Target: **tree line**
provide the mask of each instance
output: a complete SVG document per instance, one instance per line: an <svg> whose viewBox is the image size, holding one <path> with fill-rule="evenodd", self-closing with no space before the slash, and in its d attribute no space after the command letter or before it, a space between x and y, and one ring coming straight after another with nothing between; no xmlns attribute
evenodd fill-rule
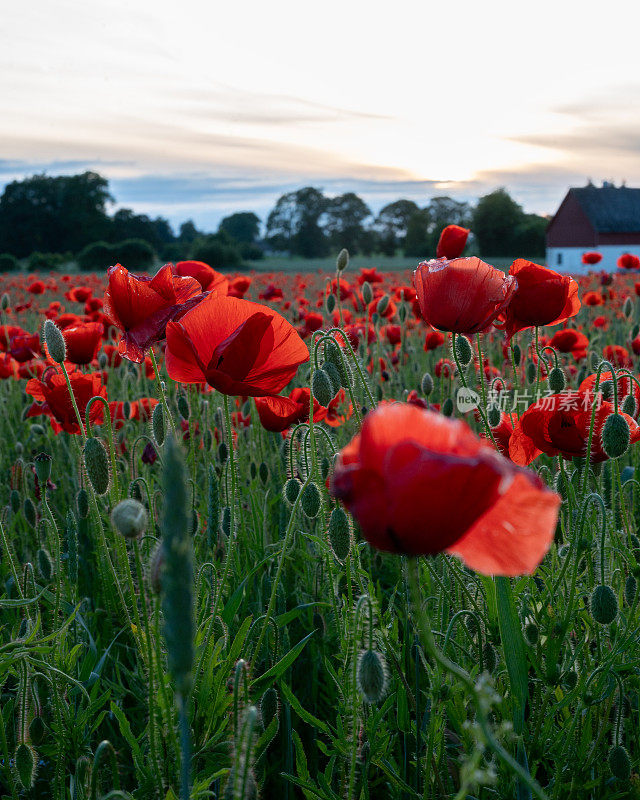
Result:
<svg viewBox="0 0 640 800"><path fill-rule="evenodd" d="M191 219L183 222L175 234L168 220L160 216L153 218L124 207L109 215L108 208L114 201L107 179L93 171L71 176L36 175L6 184L0 200L0 271L18 267L18 259L26 259L28 269L52 268L74 259L82 269L94 270L119 260L143 269L158 260L172 261L190 258L204 261L219 269L238 267L243 262L261 259L267 252L318 259L345 247L352 253L393 255L400 253L412 258L433 257L441 230L450 223L472 228L474 249L484 256L510 256L520 252L531 257L544 255L547 218L525 212L503 188L481 197L474 206L445 196L432 198L422 207L410 199L400 199L386 205L376 216L360 196L352 192L330 197L317 187L305 187L281 196L268 216L262 233L262 220L252 211L233 213L222 220L216 232L200 231Z"/></svg>

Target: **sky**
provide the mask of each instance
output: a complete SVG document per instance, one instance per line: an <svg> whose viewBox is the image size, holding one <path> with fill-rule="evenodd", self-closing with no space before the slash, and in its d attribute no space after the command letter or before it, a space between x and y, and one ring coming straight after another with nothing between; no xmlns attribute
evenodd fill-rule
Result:
<svg viewBox="0 0 640 800"><path fill-rule="evenodd" d="M403 196L425 205L431 196L446 194L466 201L504 185L528 211L553 214L568 187L607 180L640 187L640 4L625 0L602 2L564 0L460 2L327 0L322 3L197 0L31 0L21 3L3 1L0 40L0 185L39 172L65 175L91 168L108 177L117 206L168 217L174 226L190 217L202 229L213 230L221 218L236 211L254 210L264 219L280 194L309 184L323 188L328 195L355 190L376 212L386 203Z"/></svg>

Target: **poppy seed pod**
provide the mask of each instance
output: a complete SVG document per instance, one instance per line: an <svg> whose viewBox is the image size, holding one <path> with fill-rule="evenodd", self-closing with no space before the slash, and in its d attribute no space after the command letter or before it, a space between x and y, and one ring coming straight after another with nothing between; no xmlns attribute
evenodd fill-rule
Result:
<svg viewBox="0 0 640 800"><path fill-rule="evenodd" d="M467 366L472 359L473 353L470 341L466 336L460 334L455 336L454 345L456 358L463 366Z"/></svg>
<svg viewBox="0 0 640 800"><path fill-rule="evenodd" d="M165 416L163 404L159 403L153 409L151 421L152 433L154 439L158 446L162 446L163 445L166 433L165 420Z"/></svg>
<svg viewBox="0 0 640 800"><path fill-rule="evenodd" d="M119 502L113 509L111 515L111 519L112 523L118 532L126 538L131 539L137 538L145 531L147 524L147 513L145 508L139 501L132 498L128 498Z"/></svg>
<svg viewBox="0 0 640 800"><path fill-rule="evenodd" d="M110 483L109 458L106 449L101 441L95 437L91 437L86 440L83 453L84 462L87 476L94 490L97 495L103 495L108 492Z"/></svg>
<svg viewBox="0 0 640 800"><path fill-rule="evenodd" d="M351 536L349 520L345 511L340 506L333 509L330 517L328 529L328 536L331 547L337 559L341 562L345 561L349 553L351 545Z"/></svg>
<svg viewBox="0 0 640 800"><path fill-rule="evenodd" d="M35 751L31 745L25 742L21 742L17 747L15 753L15 766L17 775L20 783L25 790L30 790L33 786L35 781L36 769L38 759Z"/></svg>
<svg viewBox="0 0 640 800"><path fill-rule="evenodd" d="M421 390L425 397L430 396L433 391L434 387L434 382L431 374L427 372L423 376L421 380Z"/></svg>
<svg viewBox="0 0 640 800"><path fill-rule="evenodd" d="M604 451L609 458L617 458L624 454L628 448L630 443L630 430L629 425L624 417L617 412L608 416L604 424L602 431L602 446Z"/></svg>
<svg viewBox="0 0 640 800"><path fill-rule="evenodd" d="M361 291L363 300L367 306L372 302L373 298L373 291L371 286L369 282L365 281L362 285Z"/></svg>
<svg viewBox="0 0 640 800"><path fill-rule="evenodd" d="M66 343L62 332L51 319L47 319L44 324L43 331L43 336L47 349L52 360L61 365L66 359Z"/></svg>
<svg viewBox="0 0 640 800"><path fill-rule="evenodd" d="M283 493L286 500L290 505L294 504L300 491L302 485L298 479L293 477L288 479L284 487Z"/></svg>
<svg viewBox="0 0 640 800"><path fill-rule="evenodd" d="M562 369L558 367L553 367L548 374L548 385L550 390L553 394L557 394L563 391L566 385L566 380L565 375Z"/></svg>
<svg viewBox="0 0 640 800"><path fill-rule="evenodd" d="M52 457L46 453L42 452L35 456L34 461L35 468L38 481L41 485L46 486L46 484L49 479L51 472L51 465Z"/></svg>
<svg viewBox="0 0 640 800"><path fill-rule="evenodd" d="M358 658L356 677L358 689L366 703L372 704L380 702L386 693L387 683L387 673L385 661L381 654L375 650L369 649L361 652Z"/></svg>
<svg viewBox="0 0 640 800"><path fill-rule="evenodd" d="M605 625L610 625L615 619L618 613L618 601L611 587L604 585L599 585L594 590L591 596L590 603L591 614L594 620L600 624Z"/></svg>
<svg viewBox="0 0 640 800"><path fill-rule="evenodd" d="M318 515L321 505L321 495L318 487L315 483L310 482L303 487L301 495L301 507L306 516L312 519Z"/></svg>
<svg viewBox="0 0 640 800"><path fill-rule="evenodd" d="M336 262L336 267L339 272L343 272L348 266L349 262L349 251L344 247L339 253Z"/></svg>
<svg viewBox="0 0 640 800"><path fill-rule="evenodd" d="M609 766L612 773L618 780L627 781L631 778L631 764L629 755L625 747L621 745L613 745L609 751L608 760Z"/></svg>
<svg viewBox="0 0 640 800"><path fill-rule="evenodd" d="M328 406L334 395L332 384L327 372L323 369L319 369L314 372L312 383L312 390L314 396L322 406Z"/></svg>

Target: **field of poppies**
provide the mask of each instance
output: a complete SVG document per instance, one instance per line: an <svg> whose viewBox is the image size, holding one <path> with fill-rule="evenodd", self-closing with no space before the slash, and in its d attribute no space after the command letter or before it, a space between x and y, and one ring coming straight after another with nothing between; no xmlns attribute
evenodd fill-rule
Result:
<svg viewBox="0 0 640 800"><path fill-rule="evenodd" d="M352 268L343 250L333 272L222 275L200 261L164 265L154 277L136 274L135 265L114 265L100 275L0 274L0 683L0 797L5 798L184 800L190 798L348 800L618 799L640 797L640 539L640 447L640 276L637 256L600 273L597 252L582 258L593 271L575 280L520 258L506 272L464 255L465 230L445 228L436 259L405 273Z"/></svg>

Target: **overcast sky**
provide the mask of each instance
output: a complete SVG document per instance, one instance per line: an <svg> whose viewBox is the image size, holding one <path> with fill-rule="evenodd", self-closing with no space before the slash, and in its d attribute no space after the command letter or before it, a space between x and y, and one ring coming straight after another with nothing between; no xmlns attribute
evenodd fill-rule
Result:
<svg viewBox="0 0 640 800"><path fill-rule="evenodd" d="M469 199L504 184L528 210L551 214L569 186L610 179L640 186L640 3L621 0L602 2L563 0L462 2L326 0L322 3L281 0L222 3L217 0L30 0L3 3L0 42L0 184L41 171L56 175L92 168L108 177L119 205L169 217L174 224L189 217L209 230L227 213L251 208L264 217L281 192L311 183L331 194L350 189L361 194L374 210L403 195L425 203L434 193Z"/></svg>

